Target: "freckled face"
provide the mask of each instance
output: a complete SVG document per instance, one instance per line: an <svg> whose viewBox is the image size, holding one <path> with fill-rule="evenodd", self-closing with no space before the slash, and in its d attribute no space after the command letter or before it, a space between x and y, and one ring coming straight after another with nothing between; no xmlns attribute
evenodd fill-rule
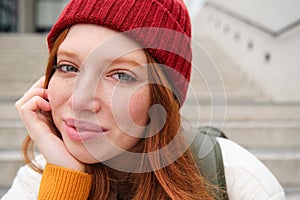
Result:
<svg viewBox="0 0 300 200"><path fill-rule="evenodd" d="M122 40L115 43L105 41L119 34L111 29L95 25L82 24L72 26L67 36L59 48L57 54L57 63L56 70L49 83L48 90L48 96L52 109L52 115L54 123L61 134L64 142L67 148L72 155L80 161L86 163L95 163L108 160L131 148L138 142L140 137L143 133L143 127L148 123L148 113L150 105L150 89L147 83L148 79L147 67L144 67L147 62L145 52L135 42L122 35ZM135 49L134 51L124 54L126 49ZM123 52L117 53L118 49L123 49Z"/></svg>

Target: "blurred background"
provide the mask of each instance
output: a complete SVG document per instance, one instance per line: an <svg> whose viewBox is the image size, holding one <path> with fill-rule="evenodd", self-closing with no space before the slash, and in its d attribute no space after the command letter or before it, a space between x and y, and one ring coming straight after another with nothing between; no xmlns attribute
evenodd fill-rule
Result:
<svg viewBox="0 0 300 200"><path fill-rule="evenodd" d="M200 122L200 125L213 125L222 129L229 138L246 148L257 156L273 173L284 187L289 200L300 199L300 52L300 0L185 0L190 11L193 25L193 42L202 48L194 54L194 71L189 94L182 113L193 123ZM0 0L0 133L0 197L10 186L18 168L23 164L20 154L20 146L26 134L26 130L20 120L14 106L14 102L21 97L34 81L44 74L47 55L46 37L48 32L68 0ZM219 115L214 116L212 123L212 109L221 111ZM200 107L200 115L195 113ZM195 95L199 101L194 101Z"/></svg>

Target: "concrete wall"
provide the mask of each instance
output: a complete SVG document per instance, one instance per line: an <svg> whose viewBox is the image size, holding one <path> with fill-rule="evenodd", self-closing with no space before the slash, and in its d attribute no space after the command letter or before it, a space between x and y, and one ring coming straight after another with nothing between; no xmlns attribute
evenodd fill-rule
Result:
<svg viewBox="0 0 300 200"><path fill-rule="evenodd" d="M17 31L20 33L29 33L34 32L34 0L25 0L27 1L22 0L20 1L18 1L18 26Z"/></svg>
<svg viewBox="0 0 300 200"><path fill-rule="evenodd" d="M248 73L251 78L276 102L300 102L300 94L299 90L300 82L300 27L299 25L294 28L279 34L280 35L273 34L285 28L290 24L300 19L300 1L294 0L281 1L279 0L254 0L250 1L242 0L211 0L208 5L204 6L198 14L193 17L194 38L210 38L216 41L243 70Z"/></svg>
<svg viewBox="0 0 300 200"><path fill-rule="evenodd" d="M295 21L300 19L300 11L299 13L300 5L300 0L250 0L252 1L246 0L210 0L209 2L213 3L220 6L233 13L245 18L254 23L273 31L277 31L289 24Z"/></svg>
<svg viewBox="0 0 300 200"><path fill-rule="evenodd" d="M36 7L36 16L35 23L37 28L47 28L52 27L52 26L56 21L58 17L62 11L65 6L66 6L67 2L66 0L62 0L60 1L56 1L50 2L52 1L48 1L42 2L44 1L37 2Z"/></svg>
<svg viewBox="0 0 300 200"><path fill-rule="evenodd" d="M58 0L54 1L48 0L49 1L25 0L19 0L18 3L18 22L17 32L20 33L32 33L36 31L37 30L42 30L44 29L46 31L51 28L57 19L59 15L65 6L68 2L68 0Z"/></svg>

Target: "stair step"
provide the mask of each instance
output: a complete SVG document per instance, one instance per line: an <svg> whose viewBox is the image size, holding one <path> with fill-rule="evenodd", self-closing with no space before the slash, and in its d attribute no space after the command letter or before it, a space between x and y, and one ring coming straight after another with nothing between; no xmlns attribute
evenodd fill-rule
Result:
<svg viewBox="0 0 300 200"><path fill-rule="evenodd" d="M0 121L0 150L4 150L5 149L7 150L18 149L21 147L22 143L25 138L27 134L27 131L25 127L21 121Z"/></svg>
<svg viewBox="0 0 300 200"><path fill-rule="evenodd" d="M6 102L7 101L3 101L1 102L0 103L0 111L1 109L0 117L0 121L18 120L20 119L19 115L18 114L14 104L16 103L10 101Z"/></svg>
<svg viewBox="0 0 300 200"><path fill-rule="evenodd" d="M213 106L205 104L201 104L197 105L193 102L193 104L188 104L184 105L182 109L182 113L185 119L189 121L196 121L205 122L210 120L215 121L224 121L225 117L227 121L275 121L277 122L281 120L286 121L300 121L300 105L280 104L268 104L264 105L258 104L242 104L226 105L226 107L223 105L215 105ZM0 115L0 120L8 121L9 120L18 120L19 116L14 106L14 102L0 101L0 110L2 111Z"/></svg>
<svg viewBox="0 0 300 200"><path fill-rule="evenodd" d="M42 34L5 34L1 33L0 36L0 99L15 99L20 97L38 78L44 74L46 61L47 56L48 52L46 41L46 35Z"/></svg>
<svg viewBox="0 0 300 200"><path fill-rule="evenodd" d="M25 54L26 58L18 57L10 58L13 60L8 60L8 58L0 58L0 66L1 66L0 70L1 84L8 84L14 82L21 83L24 81L34 81L38 75L38 77L44 74L46 63L46 59L43 57L36 54L31 55L32 58L28 57L28 54Z"/></svg>
<svg viewBox="0 0 300 200"><path fill-rule="evenodd" d="M226 135L229 138L239 144L247 148L270 149L286 149L295 150L300 149L300 134L299 136L300 128L300 121L269 121L255 122L251 121L247 122L241 122L238 121L234 122L226 122L223 128L222 122L212 124L216 127L220 127ZM27 131L25 127L21 121L16 120L14 121L0 121L0 149L9 149L20 148L21 145L27 133ZM205 123L199 123L193 122L194 126L205 126L209 125L209 122Z"/></svg>
<svg viewBox="0 0 300 200"><path fill-rule="evenodd" d="M199 122L193 121L195 122L185 122L186 130L189 130L190 127L196 128L197 127L204 127L211 126L219 129L223 131L228 138L233 141L248 149L280 150L292 150L290 151L300 150L300 121L225 121L225 125L223 121L215 122L217 121L212 122L206 121Z"/></svg>
<svg viewBox="0 0 300 200"><path fill-rule="evenodd" d="M299 200L300 198L300 187L284 187L284 190L286 194L287 200Z"/></svg>
<svg viewBox="0 0 300 200"><path fill-rule="evenodd" d="M270 149L277 148L300 149L300 135L299 137L300 128L273 128L269 127L267 128L224 128L224 132L226 133L227 137L239 144L247 148L259 148Z"/></svg>
<svg viewBox="0 0 300 200"><path fill-rule="evenodd" d="M223 105L222 106L223 102L216 102L217 105L201 104L201 101L197 106L197 102L193 102L183 106L182 111L184 118L190 121L206 121L210 120L215 121L225 121L225 117L227 121L281 121L279 120L288 121L300 121L300 105L278 104L246 104L233 104Z"/></svg>
<svg viewBox="0 0 300 200"><path fill-rule="evenodd" d="M230 139L247 148L251 148L278 149L296 149L300 150L300 134L299 136L300 128L300 121L247 121L241 122L226 122L223 130Z"/></svg>
<svg viewBox="0 0 300 200"><path fill-rule="evenodd" d="M46 34L32 34L28 33L22 34L18 33L16 34L12 33L6 34L8 33L0 33L0 41L1 47L5 47L9 48L12 47L14 48L18 46L18 45L20 46L27 47L27 48L32 46L34 44L32 43L39 42L35 44L46 45Z"/></svg>
<svg viewBox="0 0 300 200"><path fill-rule="evenodd" d="M274 151L258 150L257 149L253 150L250 149L251 152L267 166L278 179L280 183L284 186L293 187L300 187L300 151L290 151L278 150ZM0 187L8 187L11 185L13 178L14 178L19 167L23 165L23 162L20 156L20 151L0 151L0 160L1 176L3 177L0 181Z"/></svg>
<svg viewBox="0 0 300 200"><path fill-rule="evenodd" d="M282 150L280 151L276 150L277 151L268 150L270 151L254 149L256 150L250 150L253 154L267 166L283 186L298 187L300 187L300 150L296 151L286 151Z"/></svg>
<svg viewBox="0 0 300 200"><path fill-rule="evenodd" d="M37 75L29 79L33 79L34 80L20 82L2 83L0 80L0 98L3 102L4 100L7 101L9 100L14 101L9 103L11 103L11 104L18 99L23 96L23 95L33 84L36 80L38 80L41 75ZM1 101L0 103L1 105Z"/></svg>
<svg viewBox="0 0 300 200"><path fill-rule="evenodd" d="M8 188L2 188L4 187L1 188L0 186L0 199L8 190Z"/></svg>
<svg viewBox="0 0 300 200"><path fill-rule="evenodd" d="M13 150L15 151L0 151L0 167L1 171L0 188L9 188L11 185L15 176L16 176L17 171L24 163L21 158L21 154L19 151Z"/></svg>
<svg viewBox="0 0 300 200"><path fill-rule="evenodd" d="M208 99L210 99L212 95L213 96L220 96L224 98L228 101L232 99L237 99L241 101L250 100L254 99L267 100L265 97L261 97L261 95L257 94L260 92L246 86L242 86L234 84L228 85L229 84L225 85L225 86L223 91L219 92L220 87L216 86L209 86L209 89L204 86L196 85L197 86L191 85L190 88L190 93L188 93L188 99L191 98L195 98L195 95L199 100L203 100L203 98Z"/></svg>

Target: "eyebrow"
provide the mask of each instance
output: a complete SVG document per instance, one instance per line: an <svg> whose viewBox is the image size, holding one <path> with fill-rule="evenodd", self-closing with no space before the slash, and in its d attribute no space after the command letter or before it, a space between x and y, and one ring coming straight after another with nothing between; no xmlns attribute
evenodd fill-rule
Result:
<svg viewBox="0 0 300 200"><path fill-rule="evenodd" d="M79 56L75 53L70 51L64 50L60 50L60 48L57 52L57 56L60 55L62 55L73 58L78 58Z"/></svg>
<svg viewBox="0 0 300 200"><path fill-rule="evenodd" d="M129 59L122 57L120 57L116 59L111 62L113 64L127 63L131 65L131 66L135 66L137 67L145 64L147 63L141 63L137 61L134 59Z"/></svg>
<svg viewBox="0 0 300 200"><path fill-rule="evenodd" d="M139 62L135 59L127 58L123 56L122 56L115 59L107 58L108 63L114 64L118 64L127 63L131 65L129 66L133 66L136 67L141 66L146 64L148 63L141 63ZM61 49L63 50L58 49L57 53L57 57L59 55L69 57L67 58L77 59L79 62L80 60L79 56L80 57L77 53L67 50Z"/></svg>

